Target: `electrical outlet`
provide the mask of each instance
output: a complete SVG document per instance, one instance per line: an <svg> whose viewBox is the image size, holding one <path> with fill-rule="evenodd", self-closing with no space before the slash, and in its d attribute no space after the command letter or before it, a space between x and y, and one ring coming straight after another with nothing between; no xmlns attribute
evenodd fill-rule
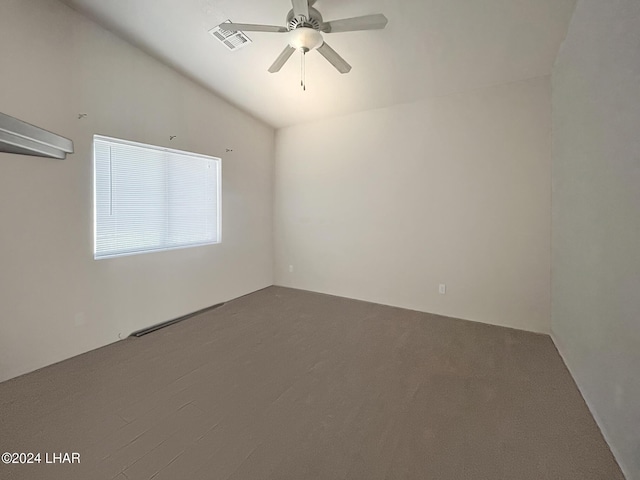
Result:
<svg viewBox="0 0 640 480"><path fill-rule="evenodd" d="M443 294L442 295L446 294L446 284L440 284L439 287L439 294Z"/></svg>
<svg viewBox="0 0 640 480"><path fill-rule="evenodd" d="M294 268L293 265L289 265L289 272L292 273L294 272Z"/></svg>

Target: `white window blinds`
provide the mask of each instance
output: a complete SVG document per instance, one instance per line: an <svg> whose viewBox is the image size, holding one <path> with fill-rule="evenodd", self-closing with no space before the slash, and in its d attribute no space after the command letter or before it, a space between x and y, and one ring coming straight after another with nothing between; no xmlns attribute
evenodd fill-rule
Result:
<svg viewBox="0 0 640 480"><path fill-rule="evenodd" d="M96 259L109 257L216 243L220 243L220 159L201 155L104 137L95 135L94 139L95 245L94 255Z"/></svg>

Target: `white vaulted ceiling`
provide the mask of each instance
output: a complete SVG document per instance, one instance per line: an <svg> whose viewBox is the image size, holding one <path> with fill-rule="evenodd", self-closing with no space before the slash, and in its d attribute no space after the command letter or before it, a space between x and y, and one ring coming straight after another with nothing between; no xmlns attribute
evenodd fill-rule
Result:
<svg viewBox="0 0 640 480"><path fill-rule="evenodd" d="M307 92L300 89L300 58L295 54L278 74L271 74L266 71L287 43L287 34L248 32L253 44L232 53L207 33L209 29L228 19L235 22L283 25L291 5L290 0L63 0L69 5L255 116L276 127L453 93L550 74L560 44L564 38L576 0L318 0L315 6L327 20L384 12L389 20L386 30L327 34L324 39L354 67L349 74L341 75L315 51L307 56Z"/></svg>

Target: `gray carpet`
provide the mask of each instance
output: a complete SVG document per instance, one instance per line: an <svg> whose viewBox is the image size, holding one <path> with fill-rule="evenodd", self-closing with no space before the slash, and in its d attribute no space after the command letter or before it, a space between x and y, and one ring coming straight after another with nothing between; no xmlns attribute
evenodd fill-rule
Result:
<svg viewBox="0 0 640 480"><path fill-rule="evenodd" d="M0 384L0 452L41 452L43 464L0 466L1 479L236 480L245 479L294 480L312 479L565 480L612 480L624 479L575 385L549 337L335 297L277 287L271 287L142 338L132 338ZM45 464L44 453L79 452L80 464Z"/></svg>

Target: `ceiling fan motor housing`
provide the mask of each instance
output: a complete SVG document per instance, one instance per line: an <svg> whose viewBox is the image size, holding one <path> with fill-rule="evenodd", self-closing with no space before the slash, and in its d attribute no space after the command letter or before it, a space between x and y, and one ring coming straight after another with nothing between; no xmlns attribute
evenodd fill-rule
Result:
<svg viewBox="0 0 640 480"><path fill-rule="evenodd" d="M309 14L310 18L306 19L302 16L294 16L293 9L288 13L286 22L287 28L291 31L301 27L311 28L315 30L319 31L323 23L323 18L319 11L315 9L310 7L309 10Z"/></svg>

